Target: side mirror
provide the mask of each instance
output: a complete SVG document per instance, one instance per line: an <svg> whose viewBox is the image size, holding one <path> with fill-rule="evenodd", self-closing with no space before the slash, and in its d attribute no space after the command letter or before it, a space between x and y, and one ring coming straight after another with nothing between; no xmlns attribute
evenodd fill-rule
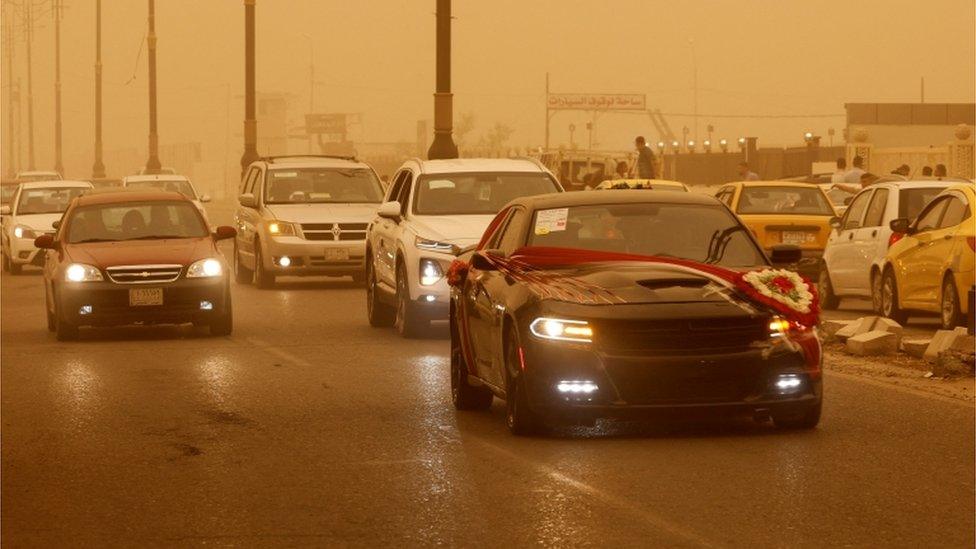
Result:
<svg viewBox="0 0 976 549"><path fill-rule="evenodd" d="M53 229L58 230L60 229L62 222L61 220L57 220L51 223Z"/></svg>
<svg viewBox="0 0 976 549"><path fill-rule="evenodd" d="M228 226L218 226L214 232L214 236L215 240L221 240L233 238L237 235L237 231L234 227Z"/></svg>
<svg viewBox="0 0 976 549"><path fill-rule="evenodd" d="M397 201L390 201L388 202L383 202L378 209L377 214L380 218L391 219L398 222L401 218L401 204Z"/></svg>
<svg viewBox="0 0 976 549"><path fill-rule="evenodd" d="M54 239L53 235L48 234L44 234L35 238L34 243L35 247L39 249L55 249Z"/></svg>
<svg viewBox="0 0 976 549"><path fill-rule="evenodd" d="M11 209L10 205L6 204L5 204L1 206L0 207L0 215L11 215Z"/></svg>
<svg viewBox="0 0 976 549"><path fill-rule="evenodd" d="M841 230L841 218L837 216L832 216L829 221L829 225L833 228L837 230Z"/></svg>
<svg viewBox="0 0 976 549"><path fill-rule="evenodd" d="M504 254L499 250L482 250L482 251L474 253L471 258L470 263L473 268L483 271L493 271L497 270L497 266L495 262L492 261L490 257L504 257Z"/></svg>
<svg viewBox="0 0 976 549"><path fill-rule="evenodd" d="M773 245L770 255L771 262L775 265L791 265L799 262L802 257L802 249L798 246L789 244Z"/></svg>
<svg viewBox="0 0 976 549"><path fill-rule="evenodd" d="M249 208L257 208L257 201L255 196L251 193L246 193L239 196L238 200L241 206Z"/></svg>
<svg viewBox="0 0 976 549"><path fill-rule="evenodd" d="M900 234L910 234L911 229L910 220L907 218L897 218L890 221L889 226L891 230L895 233Z"/></svg>
<svg viewBox="0 0 976 549"><path fill-rule="evenodd" d="M206 194L205 194L199 197L199 199L201 203L206 203L211 201L211 196Z"/></svg>

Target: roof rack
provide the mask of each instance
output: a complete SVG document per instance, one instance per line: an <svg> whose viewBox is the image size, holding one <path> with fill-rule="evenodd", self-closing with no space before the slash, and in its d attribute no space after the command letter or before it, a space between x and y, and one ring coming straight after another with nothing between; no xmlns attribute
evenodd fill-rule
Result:
<svg viewBox="0 0 976 549"><path fill-rule="evenodd" d="M359 160L353 155L338 155L316 154L298 154L294 155L279 155L262 157L258 160L266 161L270 163L273 163L279 160L304 158L317 159L335 159L356 162Z"/></svg>

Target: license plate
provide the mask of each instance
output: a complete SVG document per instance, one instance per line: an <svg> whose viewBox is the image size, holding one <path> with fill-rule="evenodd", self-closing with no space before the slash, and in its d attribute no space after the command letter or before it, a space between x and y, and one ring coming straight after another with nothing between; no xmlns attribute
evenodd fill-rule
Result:
<svg viewBox="0 0 976 549"><path fill-rule="evenodd" d="M155 306L163 304L163 288L139 288L129 290L129 306Z"/></svg>
<svg viewBox="0 0 976 549"><path fill-rule="evenodd" d="M349 251L344 248L326 248L324 256L326 261L347 261L349 258Z"/></svg>
<svg viewBox="0 0 976 549"><path fill-rule="evenodd" d="M814 242L815 238L814 234L809 232L795 231L783 231L782 234L781 242L785 244L802 244Z"/></svg>

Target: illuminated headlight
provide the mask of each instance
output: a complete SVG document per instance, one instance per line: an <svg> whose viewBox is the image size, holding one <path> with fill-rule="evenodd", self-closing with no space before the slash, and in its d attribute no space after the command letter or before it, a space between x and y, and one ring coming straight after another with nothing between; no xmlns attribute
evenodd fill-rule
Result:
<svg viewBox="0 0 976 549"><path fill-rule="evenodd" d="M70 282L102 281L103 277L101 273L97 268L90 265L80 264L70 264L65 271L65 279Z"/></svg>
<svg viewBox="0 0 976 549"><path fill-rule="evenodd" d="M15 238L21 238L32 239L36 237L34 230L28 227L21 225L19 225L14 228L14 234Z"/></svg>
<svg viewBox="0 0 976 549"><path fill-rule="evenodd" d="M444 274L440 265L436 260L425 258L420 260L419 266L420 268L420 284L423 286L429 286L434 284L443 278Z"/></svg>
<svg viewBox="0 0 976 549"><path fill-rule="evenodd" d="M564 341L588 343L592 341L593 333L592 329L587 322L583 321L552 318L538 318L530 324L530 330L533 335L544 339Z"/></svg>
<svg viewBox="0 0 976 549"><path fill-rule="evenodd" d="M272 221L267 225L268 231L271 235L278 236L292 236L297 234L295 227L292 223L277 221Z"/></svg>
<svg viewBox="0 0 976 549"><path fill-rule="evenodd" d="M459 248L455 245L450 243L437 241L416 237L415 240L415 246L420 249L425 250L453 254L457 255Z"/></svg>
<svg viewBox="0 0 976 549"><path fill-rule="evenodd" d="M776 380L774 385L779 392L784 393L790 393L799 390L803 383L803 380L801 376L794 374L781 374Z"/></svg>
<svg viewBox="0 0 976 549"><path fill-rule="evenodd" d="M598 390L598 386L593 381L568 380L564 380L559 382L556 386L557 391L561 393L578 394L590 394Z"/></svg>
<svg viewBox="0 0 976 549"><path fill-rule="evenodd" d="M197 261L190 265L187 271L187 278L208 277L213 277L220 276L223 270L220 261L212 258L208 258Z"/></svg>
<svg viewBox="0 0 976 549"><path fill-rule="evenodd" d="M790 322L784 318L776 316L771 319L769 323L769 329L770 337L783 337L790 331Z"/></svg>

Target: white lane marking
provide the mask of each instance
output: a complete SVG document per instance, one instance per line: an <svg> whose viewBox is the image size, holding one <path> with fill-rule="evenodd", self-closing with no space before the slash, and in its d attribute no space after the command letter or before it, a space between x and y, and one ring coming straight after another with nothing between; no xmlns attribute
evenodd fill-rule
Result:
<svg viewBox="0 0 976 549"><path fill-rule="evenodd" d="M828 370L824 370L826 377L838 377L848 380L860 382L874 386L885 388L930 399L944 402L968 408L973 408L975 403L973 396L965 400L946 396L919 389L897 385L893 383L872 379L862 376Z"/></svg>
<svg viewBox="0 0 976 549"><path fill-rule="evenodd" d="M260 348L264 351L280 358L291 362L300 366L310 367L314 366L311 363L293 354L271 345L269 343L259 339L250 337L245 340Z"/></svg>
<svg viewBox="0 0 976 549"><path fill-rule="evenodd" d="M626 499L601 490L591 485L571 477L551 466L535 462L477 436L469 436L473 440L513 461L518 461L523 463L555 481L585 494L591 498L600 501L609 506L618 508L647 523L675 537L702 547L717 547L716 543L708 540L696 533L662 517L643 506ZM650 545L664 546L659 542Z"/></svg>

